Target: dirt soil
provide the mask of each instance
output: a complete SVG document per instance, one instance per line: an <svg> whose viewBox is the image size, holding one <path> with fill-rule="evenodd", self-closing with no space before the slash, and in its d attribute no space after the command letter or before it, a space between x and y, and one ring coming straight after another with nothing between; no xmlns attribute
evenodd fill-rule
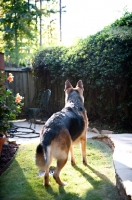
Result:
<svg viewBox="0 0 132 200"><path fill-rule="evenodd" d="M2 150L2 152L0 158L0 175L8 168L10 164L13 159L16 152L19 146L17 144L7 143L8 144L4 144Z"/></svg>

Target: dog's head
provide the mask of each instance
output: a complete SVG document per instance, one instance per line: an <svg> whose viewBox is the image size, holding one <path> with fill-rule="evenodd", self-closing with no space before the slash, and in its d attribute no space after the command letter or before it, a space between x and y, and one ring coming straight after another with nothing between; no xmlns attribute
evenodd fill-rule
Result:
<svg viewBox="0 0 132 200"><path fill-rule="evenodd" d="M67 103L69 99L77 99L77 98L81 100L82 103L84 103L83 90L84 92L83 84L81 80L78 81L76 86L74 89L73 87L69 81L67 80L66 79L65 86L65 90L64 88L65 94L65 105Z"/></svg>

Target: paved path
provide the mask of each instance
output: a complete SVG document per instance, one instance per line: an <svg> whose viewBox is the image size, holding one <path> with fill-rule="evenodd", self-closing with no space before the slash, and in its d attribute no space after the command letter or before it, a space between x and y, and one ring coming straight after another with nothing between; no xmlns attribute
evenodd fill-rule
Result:
<svg viewBox="0 0 132 200"><path fill-rule="evenodd" d="M123 200L127 200L132 199L132 134L128 134L127 133L123 134L106 134L111 140L114 144L115 146L113 156L113 161L114 163L116 176L117 186L119 190ZM15 137L9 140L14 140L19 144L29 142L34 142L38 141L39 144L39 137L35 138L19 138ZM25 127L29 127L29 126L28 122L22 121L18 121L14 123L15 125ZM90 138L100 135L89 131L87 137ZM41 125L37 124L36 127L35 131L39 133L43 125ZM30 134L31 136L35 134Z"/></svg>
<svg viewBox="0 0 132 200"><path fill-rule="evenodd" d="M121 181L123 186L125 190L127 195L131 197L127 199L132 199L132 134L127 134L128 133L124 134L113 134L109 135L109 136L113 142L115 146L114 152L113 154L113 158L115 169L117 176L119 176L120 180Z"/></svg>
<svg viewBox="0 0 132 200"><path fill-rule="evenodd" d="M19 144L31 142L37 142L37 140L39 144L39 134L31 133L23 136L26 138L18 137L16 137L10 138L10 141L16 141L17 144ZM17 121L13 123L15 125L21 127L25 127L29 128L30 126L30 125L27 121L23 120L17 120ZM38 133L40 133L41 130L43 125L37 124L36 125L35 132ZM21 131L25 130L21 128L19 128L20 134L23 134L22 133ZM25 131L30 132L33 130L29 129L30 130L27 129L26 128ZM32 126L32 129L34 129L34 123ZM14 133L15 136L15 134L19 134L19 133L15 132L17 133ZM18 135L18 136L22 136L23 135ZM31 138L33 137L35 136L35 138Z"/></svg>

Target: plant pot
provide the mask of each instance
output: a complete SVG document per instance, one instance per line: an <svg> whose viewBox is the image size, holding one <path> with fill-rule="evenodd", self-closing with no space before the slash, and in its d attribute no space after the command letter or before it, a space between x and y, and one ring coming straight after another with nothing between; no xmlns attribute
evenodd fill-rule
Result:
<svg viewBox="0 0 132 200"><path fill-rule="evenodd" d="M7 141L7 138L4 136L0 138L0 155L1 157L2 148L3 144Z"/></svg>

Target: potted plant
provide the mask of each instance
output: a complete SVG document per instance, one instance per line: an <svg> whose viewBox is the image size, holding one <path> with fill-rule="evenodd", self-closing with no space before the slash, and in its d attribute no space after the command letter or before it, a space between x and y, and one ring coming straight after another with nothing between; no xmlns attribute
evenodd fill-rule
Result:
<svg viewBox="0 0 132 200"><path fill-rule="evenodd" d="M23 98L23 97L19 95L19 93L16 94L16 96L14 96L11 90L6 88L5 83L5 79L11 83L13 81L14 77L10 72L8 77L7 78L4 74L3 76L4 72L5 71L0 71L0 141L1 141L0 143L4 143L6 140L7 131L11 126L11 122L8 121L11 120L16 119L17 114L21 112L21 107L24 105L21 102ZM3 148L1 147L0 147L1 150ZM1 155L1 151L0 153Z"/></svg>

